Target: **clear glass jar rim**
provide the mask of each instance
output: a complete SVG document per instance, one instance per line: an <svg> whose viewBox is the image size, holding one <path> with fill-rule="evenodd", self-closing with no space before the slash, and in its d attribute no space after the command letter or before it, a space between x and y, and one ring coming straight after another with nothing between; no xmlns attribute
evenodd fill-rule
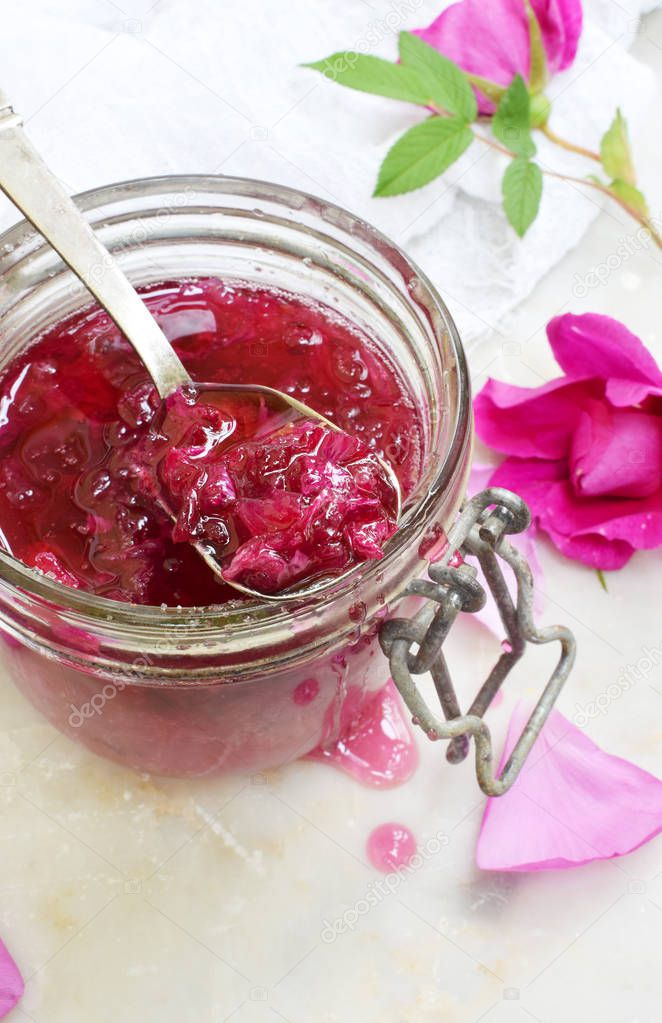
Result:
<svg viewBox="0 0 662 1023"><path fill-rule="evenodd" d="M80 209L88 213L106 205L176 190L241 196L246 199L276 202L293 209L314 204L322 220L338 224L379 252L380 256L399 268L405 267L419 282L428 307L435 308L448 332L454 356L458 385L458 398L455 422L447 449L440 457L438 471L427 493L409 509L381 560L362 563L344 577L340 586L331 584L305 603L305 609L320 609L340 594L349 592L359 583L386 573L402 554L412 537L425 527L434 510L436 496L450 484L465 452L472 421L469 377L464 351L456 325L440 295L424 273L397 245L377 229L342 207L300 190L256 179L219 175L165 175L123 181L88 190L73 196ZM255 628L256 622L274 624L291 613L292 604L280 605L270 602L243 602L209 607L163 608L147 605L126 604L73 589L48 578L0 550L0 582L55 605L62 610L129 628L174 625L185 628L188 623L227 629L239 626L237 610L250 608L250 628ZM0 250L10 252L39 235L27 221L23 219L0 235ZM131 215L140 220L140 209Z"/></svg>

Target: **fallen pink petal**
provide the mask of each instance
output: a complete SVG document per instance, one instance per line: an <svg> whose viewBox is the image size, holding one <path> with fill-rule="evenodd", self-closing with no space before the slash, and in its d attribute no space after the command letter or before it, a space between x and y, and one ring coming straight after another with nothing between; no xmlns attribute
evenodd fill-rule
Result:
<svg viewBox="0 0 662 1023"><path fill-rule="evenodd" d="M4 1017L17 1003L24 993L24 984L23 979L15 963L4 945L0 940L0 1018Z"/></svg>
<svg viewBox="0 0 662 1023"><path fill-rule="evenodd" d="M512 789L502 797L488 800L478 840L476 865L483 870L521 872L563 869L624 855L636 849L662 832L662 781L623 758L606 753L558 711L552 712ZM501 765L505 764L529 717L531 706L522 700L516 707L511 720Z"/></svg>
<svg viewBox="0 0 662 1023"><path fill-rule="evenodd" d="M548 339L557 362L568 378L578 380L589 379L595 377L624 384L641 385L638 401L650 394L662 394L662 374L653 357L638 337L619 321L601 314L586 313L581 315L566 314L552 319L547 326ZM630 404L632 396L625 403L616 401L612 393L611 398L612 404Z"/></svg>

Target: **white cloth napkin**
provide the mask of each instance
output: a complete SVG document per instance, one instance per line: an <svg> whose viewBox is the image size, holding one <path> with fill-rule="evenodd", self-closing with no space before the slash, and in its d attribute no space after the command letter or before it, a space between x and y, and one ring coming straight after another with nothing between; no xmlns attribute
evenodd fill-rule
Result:
<svg viewBox="0 0 662 1023"><path fill-rule="evenodd" d="M422 115L409 106L343 89L299 65L342 49L364 48L394 58L398 30L427 25L445 5L438 0L151 0L26 0L13 5L0 40L0 84L26 119L33 140L72 192L131 177L173 173L224 173L269 179L316 193L359 213L404 246L440 289L470 344L522 300L549 268L574 246L600 209L596 200L561 182L546 180L541 214L525 239L519 242L505 222L499 206L499 158L476 143L447 175L407 197L371 199L379 163L395 138ZM651 74L626 49L650 0L585 0L585 26L576 65L551 83L555 125L571 138L596 146L618 103L630 120L635 142L647 104L655 89ZM541 143L541 158L558 169L587 171L576 159L557 150L550 157ZM6 201L0 209L0 227L18 218Z"/></svg>

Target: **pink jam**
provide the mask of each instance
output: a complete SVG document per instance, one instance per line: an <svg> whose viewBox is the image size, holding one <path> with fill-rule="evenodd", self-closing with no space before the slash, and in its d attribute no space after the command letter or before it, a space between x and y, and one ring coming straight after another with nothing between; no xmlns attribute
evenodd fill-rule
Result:
<svg viewBox="0 0 662 1023"><path fill-rule="evenodd" d="M222 391L214 384L199 388L188 387L170 397L156 417L148 435L128 450L135 467L136 487L152 491L176 517L172 533L174 541L198 543L211 553L223 570L224 577L260 593L275 594L297 584L340 575L359 562L382 557L384 544L397 529L398 494L387 468L363 442L322 422L303 417L301 412L261 392Z"/></svg>
<svg viewBox="0 0 662 1023"><path fill-rule="evenodd" d="M367 840L366 849L369 861L377 869L385 873L406 867L412 860L417 850L416 840L412 832L402 824L389 822L379 826L372 831Z"/></svg>
<svg viewBox="0 0 662 1023"><path fill-rule="evenodd" d="M323 738L322 744L308 756L312 759L328 763L342 770L364 784L376 788L393 787L402 784L410 778L418 766L418 750L393 681L389 679L385 686L373 693L365 693L361 687L350 685L339 713L333 704L327 713L326 730L334 739L330 742Z"/></svg>
<svg viewBox="0 0 662 1023"><path fill-rule="evenodd" d="M67 585L119 600L154 605L205 605L236 599L237 592L219 582L187 541L203 518L215 518L198 505L173 536L173 523L148 486L137 485L136 453L152 429L160 405L142 364L104 312L92 309L59 323L9 366L0 383L0 526L6 547L19 559ZM263 384L291 394L327 417L355 440L353 451L337 452L327 462L352 474L348 466L353 460L371 508L352 506L349 482L344 502L335 502L331 535L315 533L316 543L303 553L313 561L309 571L339 573L356 558L375 556L390 530L388 501L368 471L372 454L381 454L396 471L405 500L419 477L422 427L414 400L396 370L374 341L332 310L285 293L207 279L158 284L143 289L144 299L196 381ZM263 501L261 516L248 504L231 520L231 553L237 557L247 542L257 543L235 567L239 577L247 578L255 565L279 586L283 577L264 568L273 558L274 516L280 533L288 529L288 513L306 497L290 468L292 451L285 455L274 487L255 494L250 490L264 467L255 437L245 433L244 454L251 469L241 481L241 499ZM280 572L284 554L301 554L301 538L289 534L275 553ZM289 437L308 458L318 438ZM222 501L227 480L219 470L213 499ZM331 479L319 479L316 495L328 499ZM179 511L190 495L184 482Z"/></svg>

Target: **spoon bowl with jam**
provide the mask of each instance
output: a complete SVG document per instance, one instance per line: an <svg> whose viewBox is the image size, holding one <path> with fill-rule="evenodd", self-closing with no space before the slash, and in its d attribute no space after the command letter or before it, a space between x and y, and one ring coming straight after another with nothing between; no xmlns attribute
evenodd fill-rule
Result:
<svg viewBox="0 0 662 1023"><path fill-rule="evenodd" d="M395 531L401 510L400 484L391 466L366 445L302 402L276 389L254 384L195 383L144 303L32 145L8 102L0 95L0 187L56 251L97 300L139 355L163 404L147 434L136 441L130 466L136 487L166 513L172 523L172 540L189 543L220 580L245 595L268 599L299 599L323 585L325 579L338 579L361 561L381 557L382 547Z"/></svg>

